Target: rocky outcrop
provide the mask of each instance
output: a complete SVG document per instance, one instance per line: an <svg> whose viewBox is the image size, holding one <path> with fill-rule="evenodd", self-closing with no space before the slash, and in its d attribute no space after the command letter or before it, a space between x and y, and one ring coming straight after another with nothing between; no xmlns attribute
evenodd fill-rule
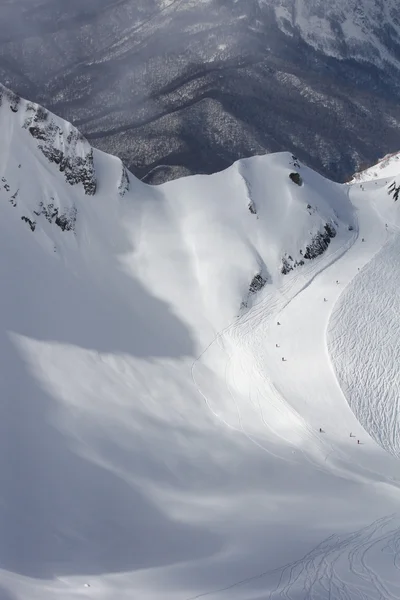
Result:
<svg viewBox="0 0 400 600"><path fill-rule="evenodd" d="M71 185L82 183L84 190L87 195L94 195L96 191L96 182L93 159L93 148L88 149L87 153L82 156L76 153L76 148L83 138L78 132L73 131L68 134L63 150L56 144L56 140L60 141L64 134L60 127L51 119L49 122L37 121L34 116L28 118L34 125L25 124L32 136L39 141L38 148L51 163L55 163L64 175L67 182Z"/></svg>
<svg viewBox="0 0 400 600"><path fill-rule="evenodd" d="M32 220L28 217L24 216L21 216L21 220L27 223L29 226L32 232L34 232L36 227L36 222Z"/></svg>
<svg viewBox="0 0 400 600"><path fill-rule="evenodd" d="M123 197L127 191L128 191L130 186L130 182L128 172L126 168L122 162L121 161L122 169L120 181L118 187L118 191L120 196Z"/></svg>
<svg viewBox="0 0 400 600"><path fill-rule="evenodd" d="M399 197L400 191L400 184L399 187L395 181L393 181L391 185L388 188L388 194L393 196L394 201L397 201Z"/></svg>
<svg viewBox="0 0 400 600"><path fill-rule="evenodd" d="M331 241L337 234L335 227L331 223L326 223L324 226L323 231L316 233L312 238L310 243L306 247L304 251L300 249L299 254L303 257L298 260L294 260L292 256L285 254L282 259L282 263L280 271L284 276L296 268L305 264L305 260L312 260L323 254L328 247Z"/></svg>
<svg viewBox="0 0 400 600"><path fill-rule="evenodd" d="M325 252L328 247L330 243L332 238L336 237L336 231L334 227L330 224L326 223L322 232L318 232L312 239L309 245L307 245L305 250L303 254L304 258L308 260L316 258Z"/></svg>
<svg viewBox="0 0 400 600"><path fill-rule="evenodd" d="M3 102L7 102L9 105L11 111L15 113L18 112L19 107L21 99L17 94L6 88L0 84L0 106L2 106Z"/></svg>
<svg viewBox="0 0 400 600"><path fill-rule="evenodd" d="M299 266L301 266L305 264L303 259L298 260L294 260L291 255L285 255L282 259L281 273L285 275Z"/></svg>
<svg viewBox="0 0 400 600"><path fill-rule="evenodd" d="M250 283L248 292L247 297L241 304L241 309L247 308L249 299L250 297L258 292L266 285L267 281L267 277L263 276L261 272L258 272L253 278Z"/></svg>
<svg viewBox="0 0 400 600"><path fill-rule="evenodd" d="M299 173L297 172L291 172L289 175L289 177L293 182L299 186L301 186L303 182L302 183L302 179Z"/></svg>
<svg viewBox="0 0 400 600"><path fill-rule="evenodd" d="M253 278L250 284L249 289L249 293L252 294L256 293L262 289L265 285L267 281L267 279L262 276L260 272L253 277Z"/></svg>
<svg viewBox="0 0 400 600"><path fill-rule="evenodd" d="M44 216L49 223L55 223L63 231L75 231L75 227L77 215L77 211L76 206L62 212L54 204L54 198L51 198L51 201L47 205L41 201L38 209L34 213L37 217Z"/></svg>
<svg viewBox="0 0 400 600"><path fill-rule="evenodd" d="M31 102L22 101L17 94L0 85L0 106L8 103L10 110L14 113L24 111L24 121L22 127L28 130L31 136L37 140L39 149L48 160L56 165L70 185L82 184L86 195L94 195L96 191L96 181L93 158L93 150L85 138L74 128L67 132L57 124L56 118L44 108Z"/></svg>

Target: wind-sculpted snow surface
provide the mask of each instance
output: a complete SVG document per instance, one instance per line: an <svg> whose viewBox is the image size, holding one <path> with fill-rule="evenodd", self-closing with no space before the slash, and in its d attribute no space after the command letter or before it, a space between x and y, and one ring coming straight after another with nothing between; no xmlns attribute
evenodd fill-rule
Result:
<svg viewBox="0 0 400 600"><path fill-rule="evenodd" d="M399 373L400 355L400 235L396 228L382 249L350 284L341 297L331 318L328 335L329 348L340 383L352 409L360 422L369 434L388 451L400 457L400 377Z"/></svg>

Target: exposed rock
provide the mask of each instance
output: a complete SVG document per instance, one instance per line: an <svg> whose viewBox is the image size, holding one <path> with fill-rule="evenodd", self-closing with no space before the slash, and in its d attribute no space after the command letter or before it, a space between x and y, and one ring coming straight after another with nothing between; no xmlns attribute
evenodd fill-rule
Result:
<svg viewBox="0 0 400 600"><path fill-rule="evenodd" d="M327 222L324 226L324 231L314 235L310 243L306 247L305 252L301 248L298 253L307 260L311 260L322 254L326 250L330 243L331 239L335 237L337 233L333 225ZM294 269L305 264L304 259L294 260L291 255L285 255L282 259L282 265L280 270L283 275L286 275Z"/></svg>
<svg viewBox="0 0 400 600"><path fill-rule="evenodd" d="M17 204L16 200L19 193L19 189L17 189L17 191L12 195L10 199L10 202L14 208L15 206L16 208Z"/></svg>
<svg viewBox="0 0 400 600"><path fill-rule="evenodd" d="M130 182L128 172L124 164L121 162L122 167L122 171L120 181L118 187L118 191L120 196L123 197L128 190L129 190Z"/></svg>
<svg viewBox="0 0 400 600"><path fill-rule="evenodd" d="M241 309L247 308L248 304L249 297L258 292L264 287L267 282L267 278L261 275L261 272L258 272L253 278L249 286L248 294L246 300L243 300L241 304Z"/></svg>
<svg viewBox="0 0 400 600"><path fill-rule="evenodd" d="M25 216L22 216L21 219L22 220L29 224L30 228L32 232L35 231L36 226L36 222L31 220L31 219Z"/></svg>
<svg viewBox="0 0 400 600"><path fill-rule="evenodd" d="M38 147L47 159L58 166L60 172L64 173L66 181L71 185L82 183L86 195L94 195L96 191L96 180L93 159L93 150L82 135L76 130L72 129L66 137L63 131L49 115L48 111L38 106L28 103L26 109L27 115L23 127L28 129L30 134L39 141ZM88 148L82 157L82 150Z"/></svg>
<svg viewBox="0 0 400 600"><path fill-rule="evenodd" d="M248 205L248 207L249 211L253 214L257 214L257 212L254 204L251 200Z"/></svg>
<svg viewBox="0 0 400 600"><path fill-rule="evenodd" d="M299 266L305 265L304 264L304 260L302 259L298 261L299 260L294 260L291 255L285 255L282 259L282 265L280 270L283 275L287 274Z"/></svg>
<svg viewBox="0 0 400 600"><path fill-rule="evenodd" d="M293 162L291 163L293 167L297 168L301 168L300 162L299 162L298 158L294 155L292 155L292 160Z"/></svg>
<svg viewBox="0 0 400 600"><path fill-rule="evenodd" d="M37 139L45 141L46 139L46 133L40 127L36 126L31 126L33 127L29 127L29 132L31 135Z"/></svg>
<svg viewBox="0 0 400 600"><path fill-rule="evenodd" d="M289 178L296 184L300 186L303 184L302 179L299 173L295 172L293 172L289 174Z"/></svg>
<svg viewBox="0 0 400 600"><path fill-rule="evenodd" d="M56 225L60 227L64 231L75 231L75 226L77 213L77 209L74 207L67 213L62 214L56 217L55 221Z"/></svg>
<svg viewBox="0 0 400 600"><path fill-rule="evenodd" d="M76 222L77 215L77 211L76 207L72 207L72 208L60 214L59 208L54 206L54 198L51 198L51 202L47 205L42 202L40 202L38 210L34 211L34 214L39 217L44 216L49 223L54 223L62 229L62 231L74 231Z"/></svg>
<svg viewBox="0 0 400 600"><path fill-rule="evenodd" d="M39 105L35 112L34 119L33 119L36 123L45 122L49 116L49 112L44 108L40 106Z"/></svg>
<svg viewBox="0 0 400 600"><path fill-rule="evenodd" d="M327 223L324 227L324 232L318 232L312 239L310 243L306 248L304 254L304 258L309 260L317 257L321 255L326 250L330 243L332 238L336 237L336 231L333 226Z"/></svg>
<svg viewBox="0 0 400 600"><path fill-rule="evenodd" d="M16 113L18 112L21 99L17 94L10 90L6 89L5 90L5 96L9 103L10 108L12 112Z"/></svg>
<svg viewBox="0 0 400 600"><path fill-rule="evenodd" d="M249 289L249 293L253 294L256 293L262 289L265 285L267 281L260 273L257 273L253 278L250 284Z"/></svg>
<svg viewBox="0 0 400 600"><path fill-rule="evenodd" d="M388 194L393 196L394 201L397 201L399 197L400 191L400 184L398 187L395 181L388 187Z"/></svg>
<svg viewBox="0 0 400 600"><path fill-rule="evenodd" d="M294 266L289 262L288 258L284 257L283 256L282 261L281 273L285 275L289 273L289 272L293 270Z"/></svg>

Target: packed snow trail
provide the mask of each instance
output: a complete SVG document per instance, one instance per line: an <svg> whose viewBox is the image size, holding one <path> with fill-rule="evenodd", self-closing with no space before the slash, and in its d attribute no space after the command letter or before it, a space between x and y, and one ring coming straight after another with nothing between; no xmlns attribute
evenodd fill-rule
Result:
<svg viewBox="0 0 400 600"><path fill-rule="evenodd" d="M303 462L304 458L323 464L328 471L359 482L400 486L397 464L384 453L362 429L365 423L356 419L337 381L329 359L325 337L327 328L335 331L335 318L351 333L339 314L331 319L331 313L336 314L339 305L345 305L348 313L360 315L359 310L354 313L349 290L366 274L366 286L370 269L391 234L385 226L385 221L378 218L372 200L379 190L375 186L369 197L355 187L350 189L351 199L358 211L360 235L352 246L336 251L336 260L327 259L323 269L316 273L288 300L286 294L276 301L263 300L247 313L245 319L239 319L219 337L219 345L230 348L226 353L226 384L236 411L226 408L217 415L223 422L230 413L233 422L237 413L238 428L253 442L272 453L274 436L296 449L292 460ZM362 556L360 569L355 567L358 550L331 560L333 550L322 559L323 573L317 568L314 574L322 589L316 591L314 584L307 584L308 593L336 594L340 598L349 598L368 582L370 597L397 598L381 581L385 577L368 568ZM392 259L387 268L399 273L398 264L399 249L392 245L388 251ZM386 292L392 303L397 300L398 280L393 276L394 283ZM348 343L341 343L342 364L347 364L352 348ZM284 416L281 422L274 415L274 399L278 399ZM290 575L289 585L297 595L302 576L293 580ZM361 395L365 393L369 381L358 378L357 383ZM258 408L260 422L265 426L264 433L253 420ZM399 547L399 532L395 530L392 543ZM363 361L363 352L360 346L355 360ZM290 597L289 591L278 587L280 594ZM376 287L377 292L385 280L378 280ZM254 361L258 372L250 374ZM290 413L296 414L296 421L290 422ZM289 458L280 447L279 456ZM216 397L211 403L222 408ZM281 356L284 352L287 359L282 365ZM371 320L368 312L364 311L366 321ZM315 435L323 425L323 435ZM361 288L354 292L360 298ZM352 372L358 377L360 373L359 369ZM367 324L360 318L360 327ZM388 260L383 250L382 260ZM340 561L340 568L332 566ZM210 363L215 360L215 349ZM379 566L380 574L386 567ZM282 426L288 432L282 435ZM361 439L361 445L357 445L356 439ZM256 391L257 401L252 400ZM392 365L396 364L396 352ZM387 271L381 270L383 278ZM275 341L279 340L279 351ZM248 598L259 597L249 594ZM247 371L247 379L242 371ZM280 303L285 306L279 310Z"/></svg>
<svg viewBox="0 0 400 600"><path fill-rule="evenodd" d="M400 458L400 377L399 373L400 355L400 271L399 267L400 245L400 231L396 222L390 222L390 212L382 215L380 229L385 231L385 239L382 247L345 290L334 310L328 327L328 340L329 350L337 376L352 410L366 431L384 448L389 452ZM378 194L377 211L385 211L384 197ZM389 222L390 227L384 229L384 222Z"/></svg>
<svg viewBox="0 0 400 600"><path fill-rule="evenodd" d="M297 450L291 450L290 461L295 458L296 451L303 453L305 439L311 438L315 444L320 445L315 438L314 427L310 427L307 421L296 408L287 403L279 392L278 387L267 375L265 369L259 367L258 372L254 374L255 364L259 365L259 353L255 353L247 348L252 339L253 330L259 330L263 340L272 337L268 327L275 327L274 320L286 306L311 285L320 272L340 259L356 241L358 236L358 228L357 215L345 206L344 198L348 199L348 189L343 187L340 191L334 190L337 209L342 212L346 210L351 214L352 234L343 240L340 235L333 239L327 253L317 260L312 261L300 270L290 273L278 288L273 285L271 291L268 286L260 294L260 298L251 309L235 318L233 322L220 332L195 360L191 369L193 382L210 410L222 423L235 430L241 432L252 442L267 452L276 455L276 448L272 449L260 437L259 424L263 423L272 435L287 444L288 448L282 448L285 458L288 459L287 450L294 444ZM218 364L224 365L226 389L230 400L224 405L224 395L218 392L211 395L206 393L207 381ZM248 400L241 404L235 401L235 390L238 372L242 372L241 392L248 396ZM317 462L306 452L307 459L315 465L325 461L327 452L323 450L318 452ZM247 197L252 201L255 188L246 183ZM237 374L232 379L232 390L227 380L227 371ZM274 353L284 364L288 360L280 355L281 345L278 354ZM246 182L245 171L242 164L239 172ZM257 398L256 403L251 399L254 394ZM269 396L268 405L263 401ZM301 432L298 438L297 431L299 427ZM272 441L274 447L276 442Z"/></svg>
<svg viewBox="0 0 400 600"><path fill-rule="evenodd" d="M329 452L329 460L339 459L341 463L346 462L351 472L354 464L359 464L362 473L375 470L376 476L385 474L392 481L395 472L392 466L382 469L382 462L388 465L377 448L376 458L362 459L358 448L351 444L350 432L366 443L365 434L352 414L333 374L325 343L325 333L334 304L346 287L381 249L389 235L383 222L379 221L374 207L369 204L364 194L354 186L351 190L352 200L359 211L358 215L360 234L355 244L318 274L278 312L269 309L269 305L259 306L249 313L246 334L240 322L234 332L237 342L247 346L258 366L259 372L264 374L265 380L269 381L295 412L301 416L314 432L322 425L327 434L316 445L326 445L325 460ZM303 438L302 446L308 445L307 437L311 440L311 445L315 445L315 434ZM396 284L388 293L396 297ZM365 389L360 381L358 388L362 395ZM279 340L279 353L275 347L275 340ZM361 346L357 358L362 361ZM284 353L287 360L282 364L281 357ZM262 312L268 316L259 318ZM349 347L342 346L343 352ZM366 241L362 241L362 232ZM278 320L282 325L276 326Z"/></svg>

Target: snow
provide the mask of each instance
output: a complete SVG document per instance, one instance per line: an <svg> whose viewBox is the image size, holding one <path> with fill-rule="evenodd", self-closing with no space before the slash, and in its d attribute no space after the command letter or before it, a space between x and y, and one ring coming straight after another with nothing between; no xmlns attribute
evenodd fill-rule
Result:
<svg viewBox="0 0 400 600"><path fill-rule="evenodd" d="M95 195L86 194L82 182L68 183L63 172L38 149L38 141L23 127L27 108L23 100L15 114L5 99L0 107L1 141L0 236L1 404L0 597L9 600L133 600L195 600L259 600L267 598L399 598L400 556L398 382L399 334L399 204L387 193L386 179L348 185L335 184L312 172L287 153L247 159L216 175L191 177L150 188L130 175L125 194L120 193L121 161L94 151ZM294 267L327 223L336 230L324 252L282 274L283 257ZM75 207L76 221L72 230L63 230L37 209L51 197L60 214ZM57 145L84 158L89 150L84 139L69 149L67 139L72 127L50 115L61 131ZM248 290L257 273L267 283L255 294ZM300 187L288 177L293 171L301 175ZM34 232L22 216L36 220Z"/></svg>
<svg viewBox="0 0 400 600"><path fill-rule="evenodd" d="M365 170L355 174L351 183L373 181L380 179L386 179L393 178L400 175L400 152L387 155L378 162L377 164L370 167Z"/></svg>

